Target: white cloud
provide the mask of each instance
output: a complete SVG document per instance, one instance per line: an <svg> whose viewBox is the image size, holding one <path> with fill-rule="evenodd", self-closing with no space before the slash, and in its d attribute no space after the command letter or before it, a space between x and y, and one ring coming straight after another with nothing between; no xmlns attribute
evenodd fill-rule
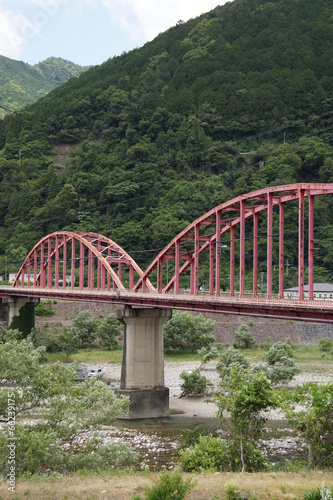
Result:
<svg viewBox="0 0 333 500"><path fill-rule="evenodd" d="M181 19L187 21L190 17L195 17L214 8L218 5L226 2L226 0L166 0L162 2L156 2L156 0L101 0L103 5L107 8L110 13L113 22L117 21L123 28L129 31L132 38L143 38L147 40L151 40L161 32L176 24L177 21Z"/></svg>
<svg viewBox="0 0 333 500"><path fill-rule="evenodd" d="M66 25L73 20L73 36L75 32L75 22L78 18L87 19L83 16L91 15L91 8L96 12L96 19L104 14L109 16L111 29L120 28L130 45L141 44L153 38L170 27L175 25L179 19L186 21L191 17L195 17L214 8L219 4L224 4L227 0L165 0L161 3L154 0L0 0L0 54L13 58L17 58L29 49L29 41L36 37L38 37L45 42L46 27L50 21L56 21L61 34L62 20L66 19ZM50 50L54 52L58 44L58 39L48 39ZM99 28L96 22L93 29ZM31 47L36 47L36 44L31 44Z"/></svg>
<svg viewBox="0 0 333 500"><path fill-rule="evenodd" d="M25 45L26 41L24 37L21 32L20 27L27 21L21 12L13 12L7 9L1 8L0 11L0 54L12 58L17 58L20 54L24 45Z"/></svg>

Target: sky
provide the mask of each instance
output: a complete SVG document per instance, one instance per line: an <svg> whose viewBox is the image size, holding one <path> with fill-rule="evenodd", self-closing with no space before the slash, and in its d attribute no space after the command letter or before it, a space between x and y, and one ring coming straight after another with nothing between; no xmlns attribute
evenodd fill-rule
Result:
<svg viewBox="0 0 333 500"><path fill-rule="evenodd" d="M141 46L172 26L179 20L186 21L227 2L226 0L84 0L0 0L0 55L31 64L35 64L49 57L59 57L84 66L100 64L111 57Z"/></svg>

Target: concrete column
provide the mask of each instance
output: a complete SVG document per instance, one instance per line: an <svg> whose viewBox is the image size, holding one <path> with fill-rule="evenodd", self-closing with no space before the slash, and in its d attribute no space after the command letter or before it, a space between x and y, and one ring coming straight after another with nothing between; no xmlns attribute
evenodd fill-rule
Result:
<svg viewBox="0 0 333 500"><path fill-rule="evenodd" d="M34 306L40 303L40 298L14 297L9 298L2 298L1 304L1 308L6 309L6 327L13 329L17 328L26 336L30 333L35 324L34 317Z"/></svg>
<svg viewBox="0 0 333 500"><path fill-rule="evenodd" d="M169 389L164 386L164 359L163 336L163 324L171 318L172 313L170 309L128 309L117 312L117 317L125 326L123 346L123 354L120 389L118 393L130 397L130 411L127 419L159 418L169 416Z"/></svg>

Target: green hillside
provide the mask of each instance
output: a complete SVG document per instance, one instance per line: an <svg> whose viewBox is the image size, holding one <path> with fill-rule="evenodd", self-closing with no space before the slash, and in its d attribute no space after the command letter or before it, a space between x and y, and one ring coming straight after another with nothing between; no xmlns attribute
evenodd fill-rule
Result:
<svg viewBox="0 0 333 500"><path fill-rule="evenodd" d="M20 61L13 60L0 55L0 105L4 107L0 109L0 116L1 120L9 112L5 110L17 110L29 104L33 103L53 89L72 78L78 76L83 71L87 69L71 62L60 58L51 57L33 66Z"/></svg>
<svg viewBox="0 0 333 500"><path fill-rule="evenodd" d="M49 232L62 229L90 230L102 233L118 242L145 268L157 252L191 221L219 203L238 195L264 186L304 181L333 181L333 50L333 10L331 0L236 0L186 23L179 23L142 47L92 68L51 92L17 116L9 116L0 124L0 255L7 255L7 262L14 262L20 246L23 253ZM318 199L320 220L315 221L319 249L316 253L317 280L333 278L333 256L331 252L333 207L331 198ZM297 248L286 240L286 252L290 265L288 277L290 285L294 285ZM259 260L265 262L265 246L259 244ZM0 274L3 270L3 256L0 260ZM267 232L263 220L261 234Z"/></svg>

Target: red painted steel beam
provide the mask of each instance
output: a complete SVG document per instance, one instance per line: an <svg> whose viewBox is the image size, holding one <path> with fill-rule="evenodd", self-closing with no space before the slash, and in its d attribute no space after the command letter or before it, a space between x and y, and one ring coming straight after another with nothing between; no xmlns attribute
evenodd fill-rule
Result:
<svg viewBox="0 0 333 500"><path fill-rule="evenodd" d="M313 292L313 283L314 251L314 196L310 193L308 197L309 202L309 206L308 208L309 212L308 217L308 298L312 301L314 297Z"/></svg>
<svg viewBox="0 0 333 500"><path fill-rule="evenodd" d="M240 280L239 291L240 297L243 297L245 290L244 286L245 272L245 199L240 200Z"/></svg>
<svg viewBox="0 0 333 500"><path fill-rule="evenodd" d="M299 240L298 245L298 279L299 299L302 300L304 299L304 198L305 194L304 189L301 188L299 191L299 232L298 236Z"/></svg>
<svg viewBox="0 0 333 500"><path fill-rule="evenodd" d="M270 299L272 296L272 271L273 249L273 193L268 191L267 196L267 297Z"/></svg>
<svg viewBox="0 0 333 500"><path fill-rule="evenodd" d="M216 213L216 217L215 240L216 243L215 246L215 293L218 297L220 294L220 277L221 255L221 212L218 210Z"/></svg>
<svg viewBox="0 0 333 500"><path fill-rule="evenodd" d="M230 229L230 295L234 297L235 281L235 226L231 226Z"/></svg>
<svg viewBox="0 0 333 500"><path fill-rule="evenodd" d="M258 229L259 225L258 222L258 218L259 214L254 212L253 217L253 296L257 298L258 282Z"/></svg>
<svg viewBox="0 0 333 500"><path fill-rule="evenodd" d="M279 298L283 298L284 296L284 207L285 207L284 203L280 203L279 208L280 206L279 219Z"/></svg>

